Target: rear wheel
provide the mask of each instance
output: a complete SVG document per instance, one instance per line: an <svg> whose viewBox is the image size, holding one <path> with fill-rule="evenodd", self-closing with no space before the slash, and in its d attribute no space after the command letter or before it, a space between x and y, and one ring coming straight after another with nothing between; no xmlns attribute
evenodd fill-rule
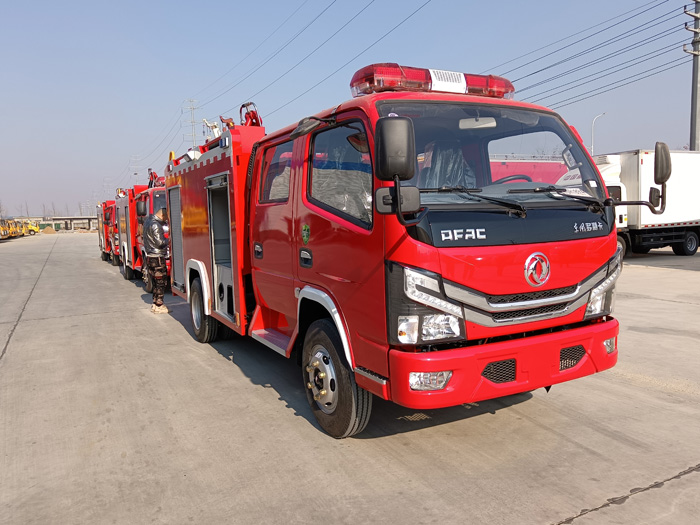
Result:
<svg viewBox="0 0 700 525"><path fill-rule="evenodd" d="M120 264L120 260L119 256L113 253L112 252L111 264L114 266L119 266Z"/></svg>
<svg viewBox="0 0 700 525"><path fill-rule="evenodd" d="M321 319L312 323L307 332L304 343L302 359L302 373L308 402L320 426L330 435L335 438L345 438L356 434L364 430L370 418L372 405L372 394L357 385L352 372L341 355L343 346L335 326L329 319Z"/></svg>
<svg viewBox="0 0 700 525"><path fill-rule="evenodd" d="M684 239L682 243L673 244L672 247L673 250L676 255L691 256L697 252L698 248L698 235L693 232L686 232Z"/></svg>
<svg viewBox="0 0 700 525"><path fill-rule="evenodd" d="M205 313L204 301L201 282L199 278L195 278L190 287L190 310L193 328L197 340L203 343L208 343L216 340L219 325L218 321Z"/></svg>
<svg viewBox="0 0 700 525"><path fill-rule="evenodd" d="M101 251L101 260L104 261L108 261L109 259L109 255L107 252L103 251Z"/></svg>

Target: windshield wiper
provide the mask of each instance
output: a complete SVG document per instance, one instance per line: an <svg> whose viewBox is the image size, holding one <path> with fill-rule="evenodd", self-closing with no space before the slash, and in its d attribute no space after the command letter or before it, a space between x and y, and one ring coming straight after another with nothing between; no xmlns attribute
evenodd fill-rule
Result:
<svg viewBox="0 0 700 525"><path fill-rule="evenodd" d="M526 217L527 209L517 202L483 195L474 195L482 193L482 188L469 188L459 185L457 186L443 186L439 188L433 188L421 189L420 192L441 193L464 193L482 200L498 204L513 211L514 214L522 218Z"/></svg>
<svg viewBox="0 0 700 525"><path fill-rule="evenodd" d="M589 204L591 207L596 208L602 211L604 203L592 197L586 197L567 193L568 189L559 187L552 185L533 188L521 188L508 190L508 193L516 194L533 193L547 193L545 194L555 193Z"/></svg>

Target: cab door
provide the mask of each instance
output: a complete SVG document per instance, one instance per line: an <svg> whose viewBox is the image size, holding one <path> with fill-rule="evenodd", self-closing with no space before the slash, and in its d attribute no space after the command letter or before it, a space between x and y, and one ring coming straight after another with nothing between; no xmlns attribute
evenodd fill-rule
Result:
<svg viewBox="0 0 700 525"><path fill-rule="evenodd" d="M253 328L274 329L289 338L295 326L297 313L297 305L294 289L293 202L292 198L294 183L292 164L293 140L283 140L263 145L262 162L256 166L255 181L251 190L254 213L251 229L252 265L254 283L261 303L259 305L262 317Z"/></svg>
<svg viewBox="0 0 700 525"><path fill-rule="evenodd" d="M366 122L362 113L354 112L339 118L340 125L322 128L309 137L304 155L305 159L294 230L294 253L299 289L309 286L324 291L335 303L347 328L355 361L375 371L386 372L385 354L376 351L372 346L386 340L386 320L384 274L383 222L375 219L373 204L374 179Z"/></svg>

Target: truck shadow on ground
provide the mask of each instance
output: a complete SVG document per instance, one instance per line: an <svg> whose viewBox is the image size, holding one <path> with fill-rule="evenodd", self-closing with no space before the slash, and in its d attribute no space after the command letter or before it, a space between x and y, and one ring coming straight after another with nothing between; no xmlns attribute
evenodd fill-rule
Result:
<svg viewBox="0 0 700 525"><path fill-rule="evenodd" d="M303 386L301 369L293 359L287 359L257 342L247 338L237 336L230 340L213 342L209 345L225 359L238 367L253 385L264 388L271 388L277 392L279 401L283 402L297 416L303 417L312 425L322 431L315 419L307 401ZM372 416L366 429L355 437L361 439L369 439L396 435L447 424L476 417L485 417L498 411L526 401L533 397L530 392L517 395L442 409L428 410L419 410L402 407L374 396ZM188 310L177 308L172 310L185 325L189 322Z"/></svg>
<svg viewBox="0 0 700 525"><path fill-rule="evenodd" d="M636 254L630 253L625 256L623 266L639 266L696 271L700 271L700 255L688 256L680 256L676 255L669 249L653 250L646 254Z"/></svg>

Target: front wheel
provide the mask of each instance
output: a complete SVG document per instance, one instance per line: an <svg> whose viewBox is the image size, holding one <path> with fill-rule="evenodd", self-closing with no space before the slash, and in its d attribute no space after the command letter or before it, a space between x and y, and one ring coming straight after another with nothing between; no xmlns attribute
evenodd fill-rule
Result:
<svg viewBox="0 0 700 525"><path fill-rule="evenodd" d="M142 277L144 284L144 288L146 293L153 293L154 283L150 272L147 266L148 262L147 257L146 259L145 254L143 258L144 264L142 271Z"/></svg>
<svg viewBox="0 0 700 525"><path fill-rule="evenodd" d="M625 256L628 248L626 239L622 235L618 235L617 238L617 242L618 248L620 251L620 259L624 259Z"/></svg>
<svg viewBox="0 0 700 525"><path fill-rule="evenodd" d="M218 321L205 313L204 302L201 282L199 278L195 278L190 287L190 310L193 329L197 340L203 343L208 343L216 340L219 325Z"/></svg>
<svg viewBox="0 0 700 525"><path fill-rule="evenodd" d="M124 271L123 276L125 280L133 280L135 276L133 269L128 266L125 261L124 266Z"/></svg>
<svg viewBox="0 0 700 525"><path fill-rule="evenodd" d="M698 248L698 235L693 232L686 232L684 239L682 243L675 244L671 245L673 250L676 255L691 256L697 252Z"/></svg>
<svg viewBox="0 0 700 525"><path fill-rule="evenodd" d="M357 385L352 372L339 352L342 352L342 343L335 326L329 319L321 319L312 323L306 334L302 357L302 372L308 402L320 426L331 436L338 439L352 436L364 430L370 419L372 404L372 394Z"/></svg>

